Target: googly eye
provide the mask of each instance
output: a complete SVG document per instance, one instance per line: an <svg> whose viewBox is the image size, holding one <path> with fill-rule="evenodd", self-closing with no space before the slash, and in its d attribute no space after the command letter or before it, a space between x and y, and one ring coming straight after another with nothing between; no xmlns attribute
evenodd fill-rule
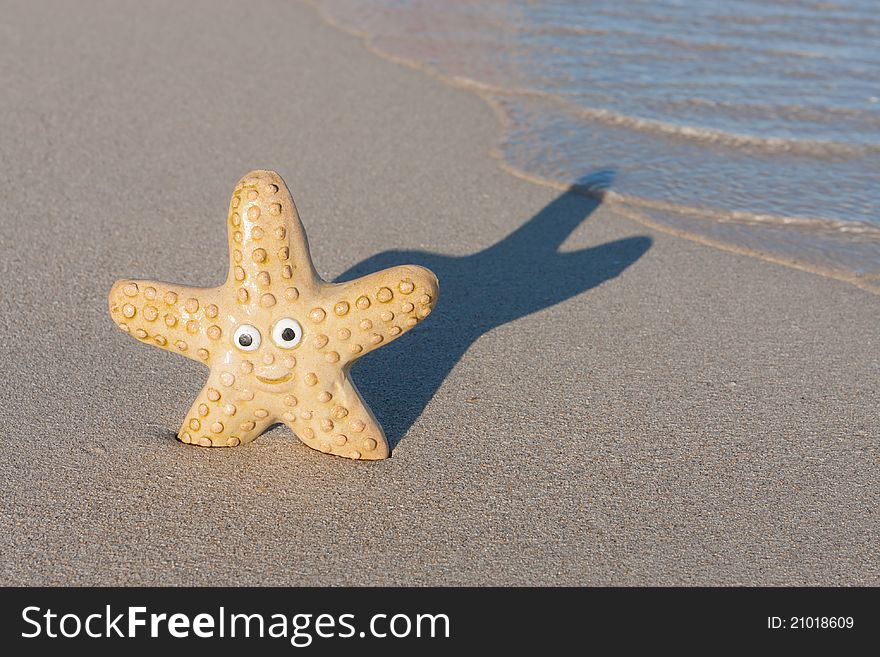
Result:
<svg viewBox="0 0 880 657"><path fill-rule="evenodd" d="M241 324L235 331L233 337L233 341L236 347L244 351L254 351L260 346L261 340L261 334L257 328L248 324Z"/></svg>
<svg viewBox="0 0 880 657"><path fill-rule="evenodd" d="M302 328L298 321L288 318L278 320L273 329L272 336L273 340L278 347L286 349L290 349L297 346L300 342L302 338Z"/></svg>

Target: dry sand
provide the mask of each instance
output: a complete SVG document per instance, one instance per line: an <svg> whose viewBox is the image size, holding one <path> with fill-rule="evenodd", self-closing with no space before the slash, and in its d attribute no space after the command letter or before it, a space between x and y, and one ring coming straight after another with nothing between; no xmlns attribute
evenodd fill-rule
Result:
<svg viewBox="0 0 880 657"><path fill-rule="evenodd" d="M512 178L488 155L501 129L480 98L368 54L358 40L324 25L311 8L293 2L205 3L4 3L0 28L0 175L4 192L0 311L4 368L0 391L2 584L878 584L879 298L847 284L654 233L594 202ZM243 449L199 449L176 442L175 432L206 374L198 364L137 343L112 326L105 296L113 280L130 275L212 286L226 275L224 221L229 192L240 175L255 167L278 169L292 187L321 273L331 279L406 260L434 267L442 283L440 306L423 326L360 362L353 375L396 446L392 460L361 464L312 452L279 427Z"/></svg>

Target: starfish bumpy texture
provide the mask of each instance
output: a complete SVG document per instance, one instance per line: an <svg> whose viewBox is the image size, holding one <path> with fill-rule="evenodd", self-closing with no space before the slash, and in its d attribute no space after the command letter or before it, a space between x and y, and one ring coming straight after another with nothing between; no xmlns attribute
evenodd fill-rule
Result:
<svg viewBox="0 0 880 657"><path fill-rule="evenodd" d="M309 447L346 458L377 460L390 455L385 434L349 377L349 368L358 358L394 340L429 315L437 301L438 281L432 272L416 265L393 267L346 283L330 284L319 277L312 262L306 235L287 186L275 171L253 171L239 181L233 193L227 221L230 262L227 281L217 288L195 288L144 280L121 280L114 284L108 297L111 316L121 329L137 339L206 364L211 369L205 386L194 402L177 435L183 443L228 448L252 441L275 422L282 421Z"/></svg>

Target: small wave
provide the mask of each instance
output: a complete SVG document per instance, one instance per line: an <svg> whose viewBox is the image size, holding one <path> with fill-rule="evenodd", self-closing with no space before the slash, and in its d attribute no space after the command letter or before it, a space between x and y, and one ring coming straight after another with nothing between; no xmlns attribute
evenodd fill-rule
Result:
<svg viewBox="0 0 880 657"><path fill-rule="evenodd" d="M603 200L624 203L644 208L704 219L719 223L736 223L744 225L785 226L795 227L807 231L838 234L850 234L880 242L880 225L854 220L831 219L823 217L807 217L753 212L675 203L642 197L629 193L622 193L612 189L616 173L612 170L599 170L581 178L571 185L571 188Z"/></svg>
<svg viewBox="0 0 880 657"><path fill-rule="evenodd" d="M866 126L880 129L880 113L850 108L825 105L813 107L795 104L746 102L742 101L735 102L696 97L665 101L665 109L672 110L704 109L723 112L736 116L745 113L762 117L783 116L789 120L793 119L806 122L823 123L831 123L839 119L857 121Z"/></svg>
<svg viewBox="0 0 880 657"><path fill-rule="evenodd" d="M500 30L508 33L525 34L532 36L571 36L604 37L617 40L624 43L638 41L642 47L653 43L671 46L681 50L699 52L740 52L751 55L762 55L809 59L829 59L829 55L811 50L778 48L765 46L759 47L759 43L752 43L747 45L714 41L708 41L690 38L685 39L659 35L648 36L643 32L633 32L617 29L589 28L559 24L545 25L502 25L498 26Z"/></svg>
<svg viewBox="0 0 880 657"><path fill-rule="evenodd" d="M542 26L531 26L525 27L521 26L512 29L518 32L523 33L523 32L534 35L557 35L564 36L568 35L575 36L607 36L611 32L601 29L589 28L560 25L546 25Z"/></svg>
<svg viewBox="0 0 880 657"><path fill-rule="evenodd" d="M551 93L533 90L501 88L458 76L454 79L464 86L474 87L501 96L527 96L545 99L564 107L567 113L581 119L609 126L620 127L639 132L693 141L736 149L759 150L763 152L807 156L821 159L836 158L854 158L880 152L880 144L860 144L826 140L766 137L728 132L711 128L682 125L620 113L600 108L593 108L577 105L566 99Z"/></svg>
<svg viewBox="0 0 880 657"><path fill-rule="evenodd" d="M861 157L870 153L880 153L880 145L868 144L856 144L832 141L789 138L763 137L727 132L710 128L681 125L623 114L603 109L575 106L568 109L584 119L612 126L621 127L642 132L692 140L725 147L765 151L823 158L832 157L844 158Z"/></svg>
<svg viewBox="0 0 880 657"><path fill-rule="evenodd" d="M807 231L840 234L850 234L880 242L880 226L855 220L840 220L817 217L801 217L716 208L691 206L655 200L616 192L608 188L602 188L588 183L575 185L592 194L601 196L605 199L629 204L649 209L671 212L692 217L697 217L720 223L736 223L744 225L787 226Z"/></svg>
<svg viewBox="0 0 880 657"><path fill-rule="evenodd" d="M772 15L731 14L717 15L718 20L728 23L752 26L761 26L778 24L787 25L793 18L792 14L781 13ZM837 26L854 26L863 27L867 24L875 24L873 20L866 21L866 16L853 16L825 14L820 18L825 24ZM819 3L810 7L816 11L828 10L832 7L822 7ZM808 20L812 17L803 17Z"/></svg>
<svg viewBox="0 0 880 657"><path fill-rule="evenodd" d="M655 42L669 45L682 50L698 52L740 52L747 53L752 56L757 55L764 55L811 59L828 59L827 55L812 51L762 47L758 48L752 44L747 48L741 45L727 44L715 42L698 41L665 36L653 38ZM632 38L644 38L643 34L634 33L630 34L623 33L621 36Z"/></svg>

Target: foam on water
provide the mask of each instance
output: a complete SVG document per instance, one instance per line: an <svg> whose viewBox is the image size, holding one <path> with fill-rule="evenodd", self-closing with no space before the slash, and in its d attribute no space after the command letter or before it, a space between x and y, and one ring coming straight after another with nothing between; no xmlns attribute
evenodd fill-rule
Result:
<svg viewBox="0 0 880 657"><path fill-rule="evenodd" d="M603 194L631 216L681 236L843 278L869 289L880 289L880 21L876 0L759 0L689 2L685 0L484 0L476 4L462 0L325 0L318 5L330 22L361 34L376 51L472 89L484 96L499 113L506 131L498 153L512 172L561 187L572 185Z"/></svg>

